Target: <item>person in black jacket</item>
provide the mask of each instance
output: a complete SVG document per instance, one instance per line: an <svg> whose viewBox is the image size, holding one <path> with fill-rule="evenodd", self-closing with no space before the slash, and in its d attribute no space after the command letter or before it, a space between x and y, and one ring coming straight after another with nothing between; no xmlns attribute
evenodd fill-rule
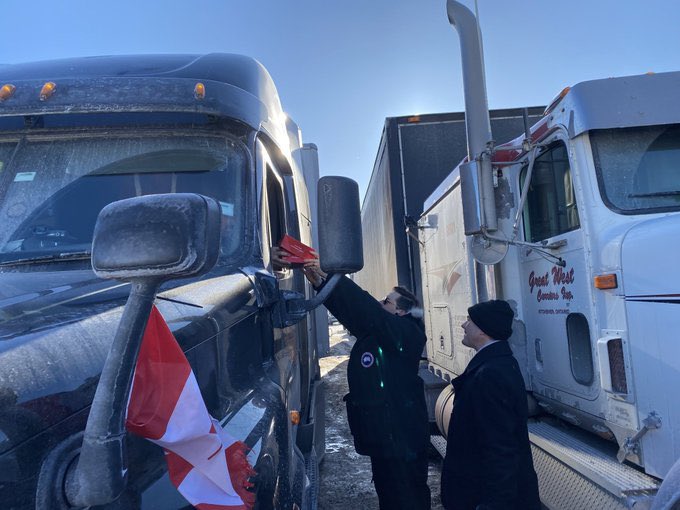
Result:
<svg viewBox="0 0 680 510"><path fill-rule="evenodd" d="M430 510L430 491L427 485L429 426L422 379L418 375L419 363L426 340L423 323L417 312L417 297L402 287L396 287L381 301L376 300L347 277L343 277L332 292L325 304L328 309L357 340L351 350L347 371L349 392L345 397L349 424L357 453L370 456L374 483L381 510ZM317 290L321 288L325 275L314 262L303 269L306 275Z"/></svg>
<svg viewBox="0 0 680 510"><path fill-rule="evenodd" d="M533 466L527 427L528 412L526 391L520 370L507 342L512 333L513 312L506 301L493 300L468 307L468 319L462 326L464 330L463 344L477 351L464 372L452 381L455 393L452 415L449 423L447 449L442 471L441 486L442 503L447 510L481 510L485 509L532 510L541 508L538 492L537 478Z"/></svg>

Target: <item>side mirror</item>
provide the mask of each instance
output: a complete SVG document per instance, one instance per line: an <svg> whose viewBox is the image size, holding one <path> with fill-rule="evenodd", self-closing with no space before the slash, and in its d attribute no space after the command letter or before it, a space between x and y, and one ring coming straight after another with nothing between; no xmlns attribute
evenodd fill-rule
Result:
<svg viewBox="0 0 680 510"><path fill-rule="evenodd" d="M473 161L464 163L459 166L460 180L463 211L464 229L465 235L471 235L482 233L483 215L480 197L480 182L477 162Z"/></svg>
<svg viewBox="0 0 680 510"><path fill-rule="evenodd" d="M220 206L215 200L198 194L181 193L151 195L123 200L109 204L100 212L94 232L92 251L92 266L98 277L129 280L133 278L156 277L163 279L197 275L212 268L219 254L220 232Z"/></svg>
<svg viewBox="0 0 680 510"><path fill-rule="evenodd" d="M133 198L112 203L100 212L94 232L92 255L93 268L98 276L131 281L131 291L104 365L90 410L78 460L62 470L64 480L55 485L62 488L70 505L76 507L88 507L108 504L120 496L126 484L127 466L124 419L136 362L148 319L158 287L165 280L202 274L213 268L219 254L220 234L220 206L215 200L196 194L160 194Z"/></svg>
<svg viewBox="0 0 680 510"><path fill-rule="evenodd" d="M317 192L318 196L319 253L322 270L328 273L352 273L363 269L363 251L359 191L357 183L349 178L336 176L326 176L319 179Z"/></svg>
<svg viewBox="0 0 680 510"><path fill-rule="evenodd" d="M317 188L318 198L319 255L322 270L328 273L332 273L323 288L314 298L307 300L301 295L284 291L273 311L273 321L276 327L286 327L295 324L304 318L307 313L323 303L345 273L355 272L363 268L363 251L358 184L347 177L327 176L319 179Z"/></svg>

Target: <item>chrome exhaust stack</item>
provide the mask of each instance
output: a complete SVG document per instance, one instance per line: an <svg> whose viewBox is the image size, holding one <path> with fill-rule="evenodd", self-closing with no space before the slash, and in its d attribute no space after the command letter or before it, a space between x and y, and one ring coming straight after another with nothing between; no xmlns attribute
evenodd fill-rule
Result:
<svg viewBox="0 0 680 510"><path fill-rule="evenodd" d="M465 234L486 237L487 233L496 231L498 227L494 194L494 183L491 157L493 146L493 138L491 132L480 30L476 16L465 6L454 0L447 0L447 12L449 21L459 34L464 92L466 125L468 149L468 162L460 166L461 190L463 196L464 212ZM476 296L475 302L489 299L495 296L495 289L489 289L487 270L477 260L475 264Z"/></svg>

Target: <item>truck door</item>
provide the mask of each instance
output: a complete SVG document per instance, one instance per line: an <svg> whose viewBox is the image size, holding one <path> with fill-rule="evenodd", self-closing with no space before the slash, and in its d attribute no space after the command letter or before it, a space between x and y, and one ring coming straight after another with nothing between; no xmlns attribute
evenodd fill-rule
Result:
<svg viewBox="0 0 680 510"><path fill-rule="evenodd" d="M594 380L589 288L583 236L573 172L566 141L556 136L551 144L536 158L523 215L525 240L530 242L562 245L558 249L541 251L524 248L520 251L521 271L529 358L528 363L535 391L548 397L573 404L573 396L591 400L597 397L597 389ZM528 169L526 165L520 173L520 186L524 182ZM549 252L562 258L562 263L545 254Z"/></svg>
<svg viewBox="0 0 680 510"><path fill-rule="evenodd" d="M270 259L270 247L277 245L285 234L299 238L299 231L296 214L291 210L290 194L291 190L286 190L284 176L275 162L268 156L267 149L263 144L258 144L262 164L263 188L261 205L262 209L262 247L264 262L276 276L280 290L294 290L304 293L304 276L288 268L274 266ZM281 387L285 393L287 411L300 410L301 404L300 371L300 345L306 343L306 320L298 324L274 331L273 361L277 368L276 373L270 373L273 381Z"/></svg>
<svg viewBox="0 0 680 510"><path fill-rule="evenodd" d="M316 344L316 338L310 333L309 316L296 326L298 342L300 370L300 392L301 410L308 410L308 406L312 381L317 376L315 367L317 363ZM292 175L284 175L283 179L286 216L286 226L288 235L302 241L306 240L311 246L310 226L301 225L298 201L296 195L296 182ZM291 289L304 295L307 287L305 278L301 270L289 271L290 279L288 283ZM307 232L303 233L306 226ZM323 323L327 326L327 321Z"/></svg>

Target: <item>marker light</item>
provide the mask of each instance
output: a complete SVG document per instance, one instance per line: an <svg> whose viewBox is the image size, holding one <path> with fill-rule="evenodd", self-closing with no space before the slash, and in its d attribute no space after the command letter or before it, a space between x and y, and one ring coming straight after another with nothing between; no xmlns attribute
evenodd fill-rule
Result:
<svg viewBox="0 0 680 510"><path fill-rule="evenodd" d="M300 423L301 419L300 412L296 410L292 410L294 411L290 411L290 419L293 425L297 425Z"/></svg>
<svg viewBox="0 0 680 510"><path fill-rule="evenodd" d="M14 85L10 84L4 84L0 89L0 102L8 99L12 96L15 91L16 87Z"/></svg>
<svg viewBox="0 0 680 510"><path fill-rule="evenodd" d="M205 86L204 84L199 82L195 86L194 90L194 94L196 99L201 100L205 98Z"/></svg>
<svg viewBox="0 0 680 510"><path fill-rule="evenodd" d="M616 274L605 274L603 275L599 275L594 277L594 284L595 288L604 290L605 289L614 289L618 287L617 279Z"/></svg>
<svg viewBox="0 0 680 510"><path fill-rule="evenodd" d="M544 116L551 112L559 103L569 92L570 91L570 87L565 87L553 100L543 113L543 117Z"/></svg>
<svg viewBox="0 0 680 510"><path fill-rule="evenodd" d="M44 101L50 98L54 93L56 89L56 84L53 82L46 82L43 86L40 93L40 101Z"/></svg>
<svg viewBox="0 0 680 510"><path fill-rule="evenodd" d="M410 123L417 123L421 121L420 115L414 115L416 116L411 116L407 118L407 122Z"/></svg>

